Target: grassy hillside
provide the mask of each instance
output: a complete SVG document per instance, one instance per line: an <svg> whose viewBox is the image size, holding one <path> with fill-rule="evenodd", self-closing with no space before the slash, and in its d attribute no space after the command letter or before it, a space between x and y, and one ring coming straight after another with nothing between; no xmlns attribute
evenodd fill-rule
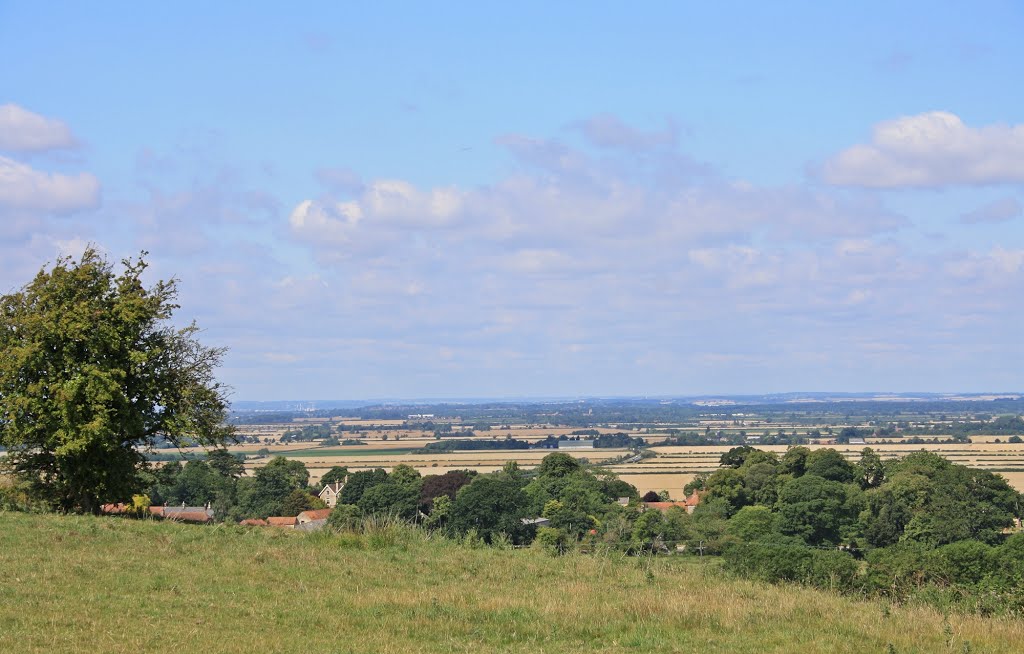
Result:
<svg viewBox="0 0 1024 654"><path fill-rule="evenodd" d="M399 528L365 536L296 533L235 527L200 527L105 518L0 514L0 651L9 653L56 652L299 652L623 652L1016 652L1024 645L1024 622L940 614L923 608L891 608L876 602L861 602L796 587L776 587L722 578L715 563L686 558L642 560L611 556L550 557L540 552L467 548Z"/></svg>

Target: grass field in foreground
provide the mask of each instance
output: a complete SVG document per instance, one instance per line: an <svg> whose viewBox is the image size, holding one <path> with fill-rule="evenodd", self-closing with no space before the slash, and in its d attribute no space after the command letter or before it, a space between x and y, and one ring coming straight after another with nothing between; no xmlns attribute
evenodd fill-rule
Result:
<svg viewBox="0 0 1024 654"><path fill-rule="evenodd" d="M109 518L46 516L0 513L0 653L110 652L277 652L281 653L378 652L737 652L1019 652L1024 641L1024 621L953 615L947 619L933 610L849 599L797 587L776 587L722 577L715 562L681 557L645 559L576 554L557 559L533 550L473 549L401 528L368 535L305 534L280 530L190 526Z"/></svg>

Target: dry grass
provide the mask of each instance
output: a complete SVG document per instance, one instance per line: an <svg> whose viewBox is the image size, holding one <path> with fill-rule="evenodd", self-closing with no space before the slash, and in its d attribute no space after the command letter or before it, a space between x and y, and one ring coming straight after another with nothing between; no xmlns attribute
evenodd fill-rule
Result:
<svg viewBox="0 0 1024 654"><path fill-rule="evenodd" d="M714 562L686 558L630 559L615 555L551 557L539 552L467 548L399 528L362 536L201 527L108 519L0 514L0 651L24 654L74 652L106 653L379 652L729 652L849 652L1018 652L1024 639L1024 624L1012 620L942 615L926 608L888 608L877 602L857 601L803 588L770 586L723 578Z"/></svg>

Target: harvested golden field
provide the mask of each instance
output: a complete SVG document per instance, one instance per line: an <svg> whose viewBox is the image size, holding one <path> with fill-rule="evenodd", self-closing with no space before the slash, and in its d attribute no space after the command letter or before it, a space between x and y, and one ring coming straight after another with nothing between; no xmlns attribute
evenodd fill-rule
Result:
<svg viewBox="0 0 1024 654"><path fill-rule="evenodd" d="M661 474L653 473L619 473L619 478L636 487L641 495L651 491L659 492L666 489L673 500L680 500L685 499L684 486L696 476L692 473L679 473L674 472Z"/></svg>
<svg viewBox="0 0 1024 654"><path fill-rule="evenodd" d="M233 446L232 450L251 456L261 449L268 449L271 455L281 455L303 461L310 470L314 483L331 466L344 466L356 470L381 467L389 470L399 464L411 465L423 474L439 474L449 470L470 469L487 472L499 469L505 462L514 460L527 469L537 465L551 450L480 450L430 454L419 451L425 446L439 441L431 433L403 430L367 432L363 445L322 447L316 443ZM668 490L674 498L682 498L682 487L697 473L709 473L718 468L719 459L731 446L655 446L649 448L656 456L631 463L614 463L609 468L644 492L648 490ZM1018 488L1024 490L1024 444L1005 443L1006 437L983 436L973 438L973 443L883 443L871 438L867 444L885 460L923 449L939 453L956 463L1001 472ZM553 434L569 433L572 428L529 425L513 425L511 430L497 429L478 433L472 440L491 440L511 437L521 440L538 440ZM629 455L625 450L595 449L571 453L596 464ZM852 460L858 458L865 445L808 445L810 449L830 448L838 450ZM758 448L783 455L787 445L753 445ZM250 472L270 460L262 457L248 460L247 467ZM387 421L349 421L345 423L378 426ZM646 435L650 441L659 441L663 436ZM600 432L616 432L616 428L600 428ZM383 440L384 432L389 434L388 440ZM389 421L399 425L404 421Z"/></svg>

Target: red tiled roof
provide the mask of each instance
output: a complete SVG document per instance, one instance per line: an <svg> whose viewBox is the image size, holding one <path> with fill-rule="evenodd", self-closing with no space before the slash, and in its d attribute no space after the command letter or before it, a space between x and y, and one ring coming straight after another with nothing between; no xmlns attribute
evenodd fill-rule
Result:
<svg viewBox="0 0 1024 654"><path fill-rule="evenodd" d="M274 526L294 526L297 521L297 517L267 517L267 524Z"/></svg>
<svg viewBox="0 0 1024 654"><path fill-rule="evenodd" d="M331 509L327 508L323 509L309 510L299 514L296 519L299 522L305 522L322 519L326 519L331 512Z"/></svg>
<svg viewBox="0 0 1024 654"><path fill-rule="evenodd" d="M644 502L645 508L650 508L657 509L664 512L673 507L685 508L687 506L687 502L683 501L670 501L668 502Z"/></svg>
<svg viewBox="0 0 1024 654"><path fill-rule="evenodd" d="M131 507L127 504L123 503L111 503L101 505L101 513L106 514L119 514L128 513Z"/></svg>
<svg viewBox="0 0 1024 654"><path fill-rule="evenodd" d="M695 490L686 499L684 503L687 506L696 506L701 502L701 497L699 493Z"/></svg>
<svg viewBox="0 0 1024 654"><path fill-rule="evenodd" d="M244 519L239 524L247 526L268 526L268 521L261 519Z"/></svg>

